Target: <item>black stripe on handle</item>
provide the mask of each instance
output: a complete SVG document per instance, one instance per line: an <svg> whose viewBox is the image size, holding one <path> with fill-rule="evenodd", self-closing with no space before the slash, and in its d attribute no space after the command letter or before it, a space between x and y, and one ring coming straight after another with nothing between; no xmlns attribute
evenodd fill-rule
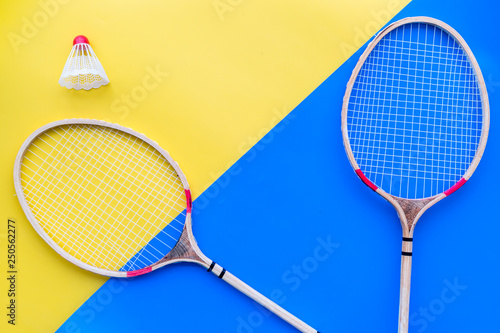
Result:
<svg viewBox="0 0 500 333"><path fill-rule="evenodd" d="M410 256L411 257L412 256L412 252L408 252L402 251L402 255L405 256Z"/></svg>
<svg viewBox="0 0 500 333"><path fill-rule="evenodd" d="M226 272L226 269L223 268L219 276L218 276L221 280Z"/></svg>
<svg viewBox="0 0 500 333"><path fill-rule="evenodd" d="M403 241L410 242L414 241L413 240L413 238L411 238L403 237Z"/></svg>
<svg viewBox="0 0 500 333"><path fill-rule="evenodd" d="M216 264L213 260L210 266L207 270L207 272L211 272Z"/></svg>

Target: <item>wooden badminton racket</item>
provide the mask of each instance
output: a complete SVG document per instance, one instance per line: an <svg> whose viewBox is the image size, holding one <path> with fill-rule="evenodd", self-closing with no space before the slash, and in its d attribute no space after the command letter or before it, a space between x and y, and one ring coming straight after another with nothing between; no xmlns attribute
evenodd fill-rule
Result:
<svg viewBox="0 0 500 333"><path fill-rule="evenodd" d="M15 161L14 180L17 196L28 219L39 234L57 253L75 265L98 274L115 277L132 277L147 273L166 265L178 262L192 262L200 265L276 314L302 332L318 332L311 327L237 278L203 254L196 243L191 226L191 192L185 176L175 161L157 144L143 135L124 127L98 120L72 119L51 123L35 131L23 144Z"/></svg>
<svg viewBox="0 0 500 333"><path fill-rule="evenodd" d="M400 20L383 29L368 46L360 58L347 85L342 111L342 123L343 141L348 158L358 177L369 187L387 200L396 208L403 230L400 290L399 333L408 333L411 265L414 227L421 216L428 208L449 195L465 184L476 168L482 156L487 140L489 124L489 106L485 84L479 67L470 49L460 35L448 25L436 19L425 17L413 17Z"/></svg>

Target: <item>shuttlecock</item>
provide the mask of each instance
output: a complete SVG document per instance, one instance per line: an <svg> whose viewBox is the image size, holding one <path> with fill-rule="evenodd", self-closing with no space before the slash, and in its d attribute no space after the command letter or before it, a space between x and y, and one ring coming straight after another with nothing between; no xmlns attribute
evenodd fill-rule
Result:
<svg viewBox="0 0 500 333"><path fill-rule="evenodd" d="M59 81L60 85L69 89L73 88L77 90L83 89L88 90L92 88L97 88L110 82L102 66L89 43L87 37L80 35L73 40L73 46L65 65Z"/></svg>

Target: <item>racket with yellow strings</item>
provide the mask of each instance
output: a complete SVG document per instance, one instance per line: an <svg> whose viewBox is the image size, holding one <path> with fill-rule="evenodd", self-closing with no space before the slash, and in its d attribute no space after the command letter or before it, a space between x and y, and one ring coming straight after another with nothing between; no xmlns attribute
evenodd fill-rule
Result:
<svg viewBox="0 0 500 333"><path fill-rule="evenodd" d="M318 332L311 327L237 278L203 254L196 243L191 226L191 192L185 176L175 161L156 143L145 136L125 127L97 120L71 119L51 123L37 130L23 144L15 160L14 180L17 196L28 219L41 237L61 256L77 266L95 273L113 277L132 277L147 273L166 265L178 262L192 262L200 265L276 314L302 332Z"/></svg>

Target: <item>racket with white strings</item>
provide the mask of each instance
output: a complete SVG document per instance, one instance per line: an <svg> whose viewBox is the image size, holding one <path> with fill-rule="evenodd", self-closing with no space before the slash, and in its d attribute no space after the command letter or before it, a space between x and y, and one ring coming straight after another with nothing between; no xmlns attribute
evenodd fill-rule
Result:
<svg viewBox="0 0 500 333"><path fill-rule="evenodd" d="M481 159L487 140L489 124L489 106L484 80L473 54L461 36L446 23L427 17L414 17L400 20L388 26L377 35L361 56L348 83L343 103L342 116L343 141L348 158L358 177L369 187L390 202L397 210L403 230L400 292L399 333L407 333L408 327L412 245L414 228L421 215L432 205L453 193L469 179Z"/></svg>
<svg viewBox="0 0 500 333"><path fill-rule="evenodd" d="M99 274L115 277L131 277L147 273L166 265L177 262L193 262L200 265L276 314L302 332L318 332L311 327L247 285L203 254L198 247L193 235L191 225L191 192L185 177L176 162L157 144L143 135L124 127L98 120L72 119L51 123L37 130L23 144L15 160L14 179L16 192L25 214L37 232L57 253L77 266Z"/></svg>

